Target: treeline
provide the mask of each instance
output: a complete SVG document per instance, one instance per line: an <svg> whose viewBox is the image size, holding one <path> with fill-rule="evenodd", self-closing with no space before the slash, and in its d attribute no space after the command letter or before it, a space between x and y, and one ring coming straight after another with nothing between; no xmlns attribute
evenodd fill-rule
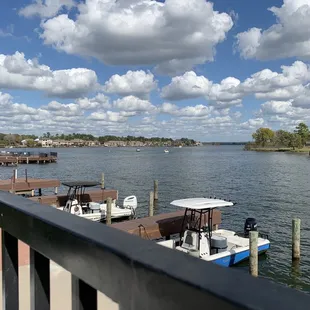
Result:
<svg viewBox="0 0 310 310"><path fill-rule="evenodd" d="M261 128L257 129L255 133L254 132L252 136L254 140L254 143L250 143L246 144L245 149L249 149L261 147L264 148L272 147L281 148L292 148L293 150L297 148L299 149L303 148L306 144L310 137L309 127L304 123L300 123L295 128L294 132L289 132L284 130L280 130L274 131L269 128Z"/></svg>
<svg viewBox="0 0 310 310"><path fill-rule="evenodd" d="M171 139L173 138L155 137L148 138L141 136L132 136L130 135L126 136L122 136L108 135L96 137L90 134L85 134L75 133L66 135L64 134L59 134L53 135L48 132L43 134L42 138L48 138L52 140L63 139L61 140L66 140L71 141L69 140L79 139L87 141L99 141L102 145L106 142L113 141L137 141L145 143L145 142L158 143L164 143L178 141L185 145L192 145L196 143L194 139L183 138L176 140Z"/></svg>
<svg viewBox="0 0 310 310"><path fill-rule="evenodd" d="M160 145L165 143L174 144L174 143L182 145L189 146L193 145L197 142L193 139L183 138L175 140L170 138L158 137L154 137L148 138L141 136L137 136L139 137L129 135L127 136L122 136L108 135L96 137L96 136L89 134L76 133L68 134L56 134L54 135L49 132L45 132L41 137L34 135L5 134L0 133L0 146L14 145L12 146L20 145L23 140L26 140L28 146L34 146L38 144L33 141L38 138L43 139L58 140L62 140L71 141L77 139L87 141L99 141L100 145L110 141L125 141L123 142L138 141L144 143L150 143L156 145Z"/></svg>
<svg viewBox="0 0 310 310"><path fill-rule="evenodd" d="M34 140L39 137L35 136L37 135L32 135L8 134L0 133L0 146L14 145L18 145L21 144L21 141L26 140L32 147L35 143Z"/></svg>

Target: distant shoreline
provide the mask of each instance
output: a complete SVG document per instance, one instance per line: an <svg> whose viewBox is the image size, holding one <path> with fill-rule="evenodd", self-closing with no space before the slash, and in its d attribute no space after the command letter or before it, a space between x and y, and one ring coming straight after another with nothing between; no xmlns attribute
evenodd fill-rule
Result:
<svg viewBox="0 0 310 310"><path fill-rule="evenodd" d="M247 149L246 148L243 150L248 151L265 152L277 152L294 153L304 153L302 154L308 153L309 155L310 151L310 147L306 147L299 149L296 148L295 150L291 148L286 148L264 147L251 147Z"/></svg>

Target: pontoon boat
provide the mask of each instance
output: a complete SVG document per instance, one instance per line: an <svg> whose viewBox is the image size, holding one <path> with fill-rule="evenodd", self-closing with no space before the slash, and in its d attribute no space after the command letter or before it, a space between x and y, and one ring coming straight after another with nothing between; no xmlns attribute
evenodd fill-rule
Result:
<svg viewBox="0 0 310 310"><path fill-rule="evenodd" d="M218 199L198 198L191 198L189 199L175 200L170 204L178 207L185 208L185 212L181 231L180 238L157 242L157 243L170 248L179 250L204 260L213 262L226 267L234 265L249 258L249 232L252 230L257 230L257 224L255 219L249 217L246 221L243 233L239 234L233 231L221 229L216 230L212 230L213 225L212 221L213 211L216 208L226 207L235 205L232 202ZM258 240L258 253L261 254L266 252L270 247L270 242L267 235L260 234ZM203 222L204 216L208 220L205 226Z"/></svg>
<svg viewBox="0 0 310 310"><path fill-rule="evenodd" d="M85 200L87 193L85 195L85 189L90 187L94 187L100 184L96 182L91 182L85 181L83 182L79 181L77 182L70 182L62 183L64 186L69 187L68 193L67 195L68 199L64 207L59 208L66 212L68 212L90 220L98 222L105 221L106 217L106 202L96 203L98 202L90 202ZM111 218L114 219L122 219L131 218L135 217L135 213L137 206L137 200L136 196L129 196L124 199L122 207L118 206L115 200L112 201Z"/></svg>

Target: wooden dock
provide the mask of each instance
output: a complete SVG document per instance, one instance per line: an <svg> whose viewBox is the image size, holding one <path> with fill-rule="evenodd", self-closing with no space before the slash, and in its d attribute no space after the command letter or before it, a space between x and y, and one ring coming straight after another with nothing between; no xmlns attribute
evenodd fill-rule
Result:
<svg viewBox="0 0 310 310"><path fill-rule="evenodd" d="M82 201L89 202L98 202L105 201L109 196L113 199L118 199L118 191L113 189L96 189L98 190L93 190L85 192L85 193L82 197ZM44 205L49 205L49 206L53 205L57 207L60 207L65 205L68 199L68 195L50 195L52 196L48 196L30 197L29 199L40 203Z"/></svg>
<svg viewBox="0 0 310 310"><path fill-rule="evenodd" d="M33 155L25 156L27 155L18 156L4 155L0 154L0 165L5 166L23 164L37 164L56 163L57 161L57 156L47 155L48 156Z"/></svg>
<svg viewBox="0 0 310 310"><path fill-rule="evenodd" d="M117 223L110 225L115 228L141 237L141 238L148 239L152 240L162 238L166 238L174 234L180 233L182 227L182 223L184 215L184 211L175 211L177 212L159 214L151 217L141 218L133 220ZM216 209L213 212L213 230L221 223L221 212ZM207 222L207 219L204 215L202 223L204 226Z"/></svg>
<svg viewBox="0 0 310 310"><path fill-rule="evenodd" d="M11 179L7 180L0 180L0 190L5 191L9 191L16 194L28 194L32 196L34 195L34 191L36 190L40 190L47 188L54 188L57 194L57 190L60 185L60 181L57 179L46 179L24 178L18 178L12 177Z"/></svg>

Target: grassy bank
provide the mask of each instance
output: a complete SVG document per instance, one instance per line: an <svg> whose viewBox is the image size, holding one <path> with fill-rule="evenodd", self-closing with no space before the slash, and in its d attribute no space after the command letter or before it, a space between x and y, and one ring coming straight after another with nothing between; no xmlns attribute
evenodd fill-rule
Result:
<svg viewBox="0 0 310 310"><path fill-rule="evenodd" d="M267 147L250 147L245 150L249 151L266 152L282 152L299 153L308 153L308 155L310 151L310 147L306 147L299 149L296 148L294 151L292 148L285 148Z"/></svg>

